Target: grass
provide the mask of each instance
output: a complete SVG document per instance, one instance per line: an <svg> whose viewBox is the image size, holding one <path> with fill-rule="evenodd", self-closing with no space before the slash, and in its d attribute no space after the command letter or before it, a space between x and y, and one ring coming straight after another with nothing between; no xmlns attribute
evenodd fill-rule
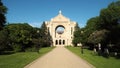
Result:
<svg viewBox="0 0 120 68"><path fill-rule="evenodd" d="M0 68L22 68L31 62L43 55L47 53L53 49L53 47L49 47L45 48L42 48L40 51L40 53L34 52L25 52L17 53L9 55L0 55Z"/></svg>
<svg viewBox="0 0 120 68"><path fill-rule="evenodd" d="M84 50L84 54L81 54L81 50L80 49L82 48L78 47L65 47L68 49L79 56L80 57L87 61L91 64L95 66L97 68L120 68L120 59L117 59L113 57L107 58L105 58L101 56L94 55L92 51L85 49Z"/></svg>

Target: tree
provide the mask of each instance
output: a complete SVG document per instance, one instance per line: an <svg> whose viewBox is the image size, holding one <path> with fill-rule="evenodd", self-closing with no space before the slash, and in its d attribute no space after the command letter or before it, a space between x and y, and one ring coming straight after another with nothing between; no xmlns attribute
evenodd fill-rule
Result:
<svg viewBox="0 0 120 68"><path fill-rule="evenodd" d="M44 21L41 27L41 31L42 41L43 39L42 45L43 47L47 47L52 45L52 38L49 32L49 30L48 30L46 25Z"/></svg>
<svg viewBox="0 0 120 68"><path fill-rule="evenodd" d="M77 23L76 26L73 28L75 28L74 35L72 42L74 45L75 46L77 46L78 43L80 43L80 34L81 32L79 27Z"/></svg>
<svg viewBox="0 0 120 68"><path fill-rule="evenodd" d="M96 44L100 43L104 43L107 39L107 38L109 31L105 30L101 30L99 31L95 31L91 34L90 35L88 38L88 42L91 43Z"/></svg>
<svg viewBox="0 0 120 68"><path fill-rule="evenodd" d="M53 45L52 36L50 34L49 29L47 35L48 45L52 46Z"/></svg>
<svg viewBox="0 0 120 68"><path fill-rule="evenodd" d="M90 33L91 35L94 31L99 30L99 24L98 26L99 21L99 17L97 16L98 17L93 17L88 20L87 23L86 27L80 30L83 31L83 39L82 40L84 41L83 44L88 44L87 40L88 42L88 39L89 35L90 37Z"/></svg>
<svg viewBox="0 0 120 68"><path fill-rule="evenodd" d="M19 23L15 24L9 24L5 26L3 30L0 31L0 52L9 50L10 49L12 51L16 52L23 51L21 52L30 51L35 51L39 52L39 50L42 46L45 47L50 46L52 41L52 37L50 35L49 31L47 31L47 28L45 24L41 26L43 27L41 28L34 28L28 24L27 23L21 24L22 23Z"/></svg>
<svg viewBox="0 0 120 68"><path fill-rule="evenodd" d="M120 37L119 39L120 33L120 1L116 1L118 2L114 2L108 5L108 7L103 9L100 11L100 15L99 16L90 18L87 22L87 25L83 28L80 29L79 34L78 32L74 33L77 35L73 35L79 37L79 41L83 44L85 45L89 45L91 50L92 48L93 50L94 45L99 44L97 43L102 43L101 45L102 47L100 47L104 50L105 48L103 47L106 47L110 44L113 44L115 47L116 48L110 47L116 50L118 52L120 52L120 45L119 47L120 43L119 44L120 40ZM77 41L75 41L75 39L78 40L75 37L73 42L77 44Z"/></svg>
<svg viewBox="0 0 120 68"><path fill-rule="evenodd" d="M39 51L42 46L42 41L43 43L42 38L41 32L42 34L42 32L40 28L33 28L32 35L32 42L34 46L31 47L33 48L28 48L32 50L30 51L37 51L39 54Z"/></svg>
<svg viewBox="0 0 120 68"><path fill-rule="evenodd" d="M25 51L26 48L30 47L31 39L32 33L31 35L32 27L31 26L25 23L26 24L10 24L5 27L9 30L10 34L9 35L11 43L11 46L15 52L20 51Z"/></svg>
<svg viewBox="0 0 120 68"><path fill-rule="evenodd" d="M7 13L7 9L6 6L4 6L2 2L1 1L1 0L0 1L0 30L3 28L6 22L6 19L5 14Z"/></svg>
<svg viewBox="0 0 120 68"><path fill-rule="evenodd" d="M10 41L9 43L9 34L8 30L4 28L4 29L0 31L0 53L11 49L9 45Z"/></svg>
<svg viewBox="0 0 120 68"><path fill-rule="evenodd" d="M100 15L96 17L94 17L88 20L87 24L84 30L85 36L88 36L85 38L89 37L89 38L93 36L89 36L93 34L92 33L96 32L97 30L97 32L105 30L109 32L108 36L106 37L110 38L106 41L103 42L110 43L108 42L115 43L113 42L118 40L118 36L120 35L119 32L120 32L118 27L120 18L120 1L116 1L118 2L114 2L109 5L108 6L108 7L103 9L100 11ZM92 39L91 41L93 41ZM101 36L102 38L102 35Z"/></svg>
<svg viewBox="0 0 120 68"><path fill-rule="evenodd" d="M80 29L80 28L77 22L75 28L74 26L76 32L77 31Z"/></svg>
<svg viewBox="0 0 120 68"><path fill-rule="evenodd" d="M109 42L112 43L116 44L117 43L119 39L118 36L120 36L120 32L119 34L120 31L118 25L119 27L120 13L120 1L116 1L118 2L114 2L110 4L109 4L107 8L101 10L100 15L100 20L99 27L100 25L102 29L106 29L110 31Z"/></svg>
<svg viewBox="0 0 120 68"><path fill-rule="evenodd" d="M118 26L118 21L120 18L120 1L116 1L118 2L114 2L107 6L109 7L106 8L101 10L100 15L100 27L101 25L103 29L106 29L110 30L114 29L114 26L115 28L117 24Z"/></svg>

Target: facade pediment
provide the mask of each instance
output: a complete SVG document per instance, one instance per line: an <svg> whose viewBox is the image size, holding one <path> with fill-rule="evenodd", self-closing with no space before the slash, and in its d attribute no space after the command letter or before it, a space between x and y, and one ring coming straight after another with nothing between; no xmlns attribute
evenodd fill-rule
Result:
<svg viewBox="0 0 120 68"><path fill-rule="evenodd" d="M70 21L70 19L62 15L62 13L60 13L55 17L50 20L53 21Z"/></svg>

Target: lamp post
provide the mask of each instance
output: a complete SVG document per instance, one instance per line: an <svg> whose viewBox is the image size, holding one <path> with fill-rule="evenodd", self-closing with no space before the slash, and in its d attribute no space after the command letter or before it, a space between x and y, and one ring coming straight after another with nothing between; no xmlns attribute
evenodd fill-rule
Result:
<svg viewBox="0 0 120 68"><path fill-rule="evenodd" d="M101 45L102 44L98 43L98 49L101 50Z"/></svg>
<svg viewBox="0 0 120 68"><path fill-rule="evenodd" d="M40 45L40 41L39 38L40 34L39 36L40 31L38 29L37 32L38 40L37 38L38 42L36 46L36 50L39 54Z"/></svg>
<svg viewBox="0 0 120 68"><path fill-rule="evenodd" d="M83 54L83 45L80 43L76 44L81 47L81 54Z"/></svg>
<svg viewBox="0 0 120 68"><path fill-rule="evenodd" d="M102 44L98 43L98 55L101 55L101 45Z"/></svg>
<svg viewBox="0 0 120 68"><path fill-rule="evenodd" d="M83 45L81 45L81 53L83 54L84 53L83 50Z"/></svg>
<svg viewBox="0 0 120 68"><path fill-rule="evenodd" d="M85 53L83 51L83 46L80 42L81 52L81 54ZM85 31L81 31L81 34L85 33L83 32ZM83 36L83 35L82 34L82 36Z"/></svg>

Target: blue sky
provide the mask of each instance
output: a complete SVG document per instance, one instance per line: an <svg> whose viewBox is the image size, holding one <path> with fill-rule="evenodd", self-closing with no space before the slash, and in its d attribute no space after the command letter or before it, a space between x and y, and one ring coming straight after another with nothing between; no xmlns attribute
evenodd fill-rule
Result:
<svg viewBox="0 0 120 68"><path fill-rule="evenodd" d="M69 18L73 21L79 22L78 23L80 27L84 27L86 24L87 20L91 18L92 17L98 16L100 11L102 8L106 8L111 2L114 2L118 0L2 0L2 2L3 2L6 7L7 5L8 11L7 15L6 13L7 21L7 22L12 23L28 23L34 27L40 27L43 21L48 21L52 18L54 17L58 14L59 10L61 10L63 15Z"/></svg>

